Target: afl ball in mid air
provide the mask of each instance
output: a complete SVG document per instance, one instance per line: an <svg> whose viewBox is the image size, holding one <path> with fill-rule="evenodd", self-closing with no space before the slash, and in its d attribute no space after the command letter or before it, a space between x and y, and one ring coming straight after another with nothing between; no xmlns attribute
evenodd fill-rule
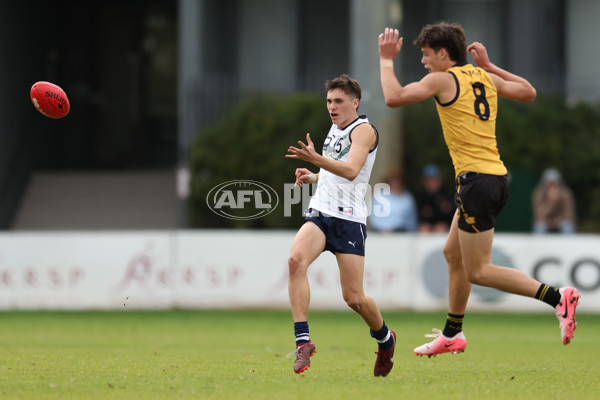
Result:
<svg viewBox="0 0 600 400"><path fill-rule="evenodd" d="M30 92L30 97L33 104L39 112L48 117L57 119L65 117L70 112L70 104L66 94L62 88L52 83L43 81L39 81L32 86Z"/></svg>

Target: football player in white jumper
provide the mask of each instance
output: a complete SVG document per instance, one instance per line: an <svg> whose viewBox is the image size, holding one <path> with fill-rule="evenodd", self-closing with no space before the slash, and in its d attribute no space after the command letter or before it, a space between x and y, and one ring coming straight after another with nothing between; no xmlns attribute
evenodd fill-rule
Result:
<svg viewBox="0 0 600 400"><path fill-rule="evenodd" d="M310 290L307 271L311 263L324 251L330 251L335 255L338 264L343 297L346 303L362 317L371 330L371 335L379 342L374 371L374 376L387 376L392 368L396 334L385 325L376 302L364 293L363 283L367 209L365 202L365 195L372 167L375 160L379 138L377 130L369 122L366 116L359 116L357 112L361 97L361 88L359 83L346 74L326 82L327 108L333 124L325 140L321 154L316 153L310 134L306 134L306 143L298 142L299 147L290 146L286 157L304 160L320 168L317 175L304 167L295 170L295 184L301 186L305 183L317 183L317 189L310 202L305 221L294 239L289 260L289 294L295 329L296 343L294 370L298 374L310 367L310 357L315 354L315 345L310 339L307 319L310 299Z"/></svg>

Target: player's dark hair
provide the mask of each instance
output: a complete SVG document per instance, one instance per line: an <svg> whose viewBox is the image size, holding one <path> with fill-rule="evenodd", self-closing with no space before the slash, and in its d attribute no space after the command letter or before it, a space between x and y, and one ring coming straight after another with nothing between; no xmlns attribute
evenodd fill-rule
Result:
<svg viewBox="0 0 600 400"><path fill-rule="evenodd" d="M443 21L438 23L426 25L422 30L418 37L414 40L413 44L420 48L427 46L434 50L436 53L443 48L447 51L451 60L457 63L463 63L467 61L467 48L465 32L459 24L445 22Z"/></svg>
<svg viewBox="0 0 600 400"><path fill-rule="evenodd" d="M358 81L352 78L346 74L342 74L342 75L331 80L326 81L325 86L327 92L336 89L340 89L347 95L354 98L361 99L361 87Z"/></svg>

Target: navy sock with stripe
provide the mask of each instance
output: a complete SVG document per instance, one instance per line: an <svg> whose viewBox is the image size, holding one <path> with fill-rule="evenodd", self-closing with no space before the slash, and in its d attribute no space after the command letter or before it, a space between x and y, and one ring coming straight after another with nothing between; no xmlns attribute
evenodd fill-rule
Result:
<svg viewBox="0 0 600 400"><path fill-rule="evenodd" d="M294 330L296 341L296 345L297 345L310 342L309 333L309 329L308 322L306 321L303 321L299 322L295 322L294 325Z"/></svg>
<svg viewBox="0 0 600 400"><path fill-rule="evenodd" d="M384 321L382 328L377 331L370 330L371 336L377 340L378 344L380 350L388 350L392 348L393 344L393 339L390 332Z"/></svg>

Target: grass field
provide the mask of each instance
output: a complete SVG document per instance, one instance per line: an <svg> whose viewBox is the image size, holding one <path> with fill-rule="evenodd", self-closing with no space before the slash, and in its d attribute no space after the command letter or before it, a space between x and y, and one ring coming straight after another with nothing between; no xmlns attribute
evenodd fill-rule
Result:
<svg viewBox="0 0 600 400"><path fill-rule="evenodd" d="M0 312L0 399L192 399L462 399L597 399L600 392L600 352L598 345L600 330L600 315L578 315L579 328L570 346L561 345L558 323L551 312L543 315L468 314L465 324L465 332L469 341L466 353L456 355L448 354L429 359L416 357L411 350L428 339L422 337L434 327L442 328L444 313L384 313L385 321L399 334L394 368L387 378L374 378L372 374L376 346L362 320L351 312L313 312L310 317L311 337L318 347L311 368L302 375L293 374L293 361L284 356L294 349L292 320L289 312L259 311L175 311L167 312Z"/></svg>

